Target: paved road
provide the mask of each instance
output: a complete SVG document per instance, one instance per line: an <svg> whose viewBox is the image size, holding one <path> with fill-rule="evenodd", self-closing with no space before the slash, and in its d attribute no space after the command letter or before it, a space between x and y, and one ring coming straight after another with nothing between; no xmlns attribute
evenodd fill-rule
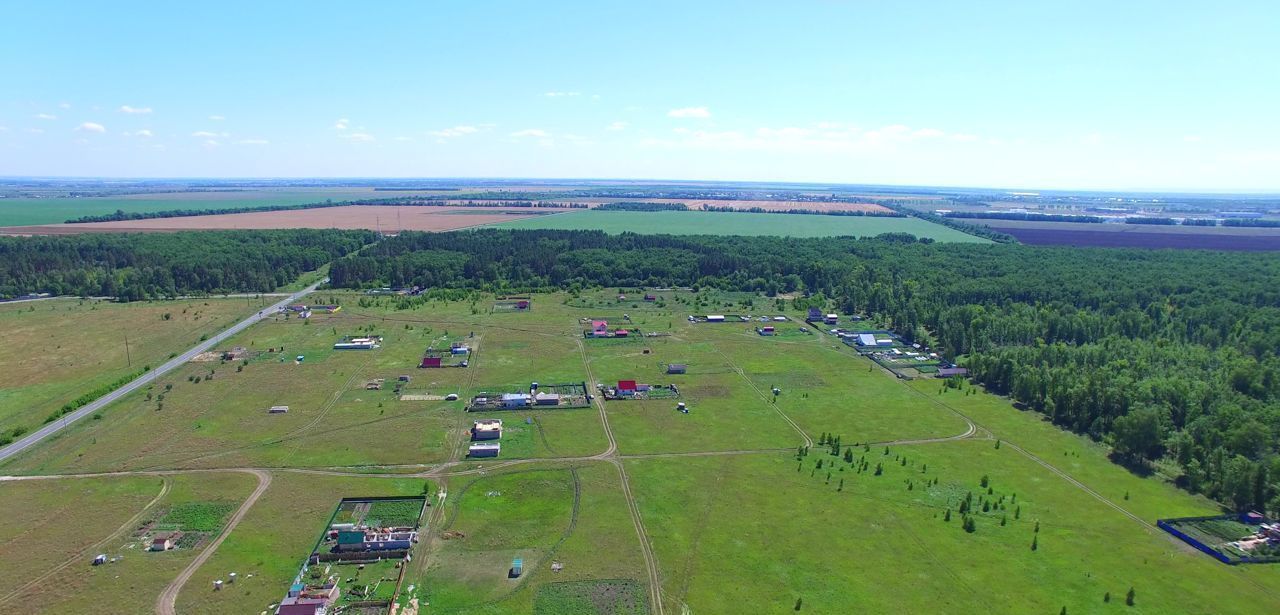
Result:
<svg viewBox="0 0 1280 615"><path fill-rule="evenodd" d="M157 367L147 372L120 388L105 395L75 411L53 422L47 424L23 438L0 450L0 463L37 444L82 418L96 412L109 404L150 383L200 354L216 347L219 343L236 334L313 291L320 285L328 281L327 277L296 293L289 295L277 303L258 312Z"/></svg>

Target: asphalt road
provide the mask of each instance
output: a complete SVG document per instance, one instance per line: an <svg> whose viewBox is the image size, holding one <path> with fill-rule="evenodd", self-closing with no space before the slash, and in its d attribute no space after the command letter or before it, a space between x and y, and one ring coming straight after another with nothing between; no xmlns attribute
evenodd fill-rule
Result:
<svg viewBox="0 0 1280 615"><path fill-rule="evenodd" d="M328 281L327 277L296 293L289 295L277 303L265 308L242 321L196 345L192 348L142 375L127 384L68 414L44 426L21 439L0 450L0 463L39 443L84 417L100 410L109 404L150 383L176 368L186 363L199 354L214 348L221 342L274 313L279 309L297 301L302 297L312 292L320 285Z"/></svg>

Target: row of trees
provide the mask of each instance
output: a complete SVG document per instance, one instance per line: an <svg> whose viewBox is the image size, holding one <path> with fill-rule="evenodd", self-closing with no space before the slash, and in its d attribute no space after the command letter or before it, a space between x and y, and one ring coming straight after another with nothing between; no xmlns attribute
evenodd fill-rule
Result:
<svg viewBox="0 0 1280 615"><path fill-rule="evenodd" d="M708 287L773 294L802 291L808 295L795 303L870 315L890 323L909 341L926 341L968 365L973 379L1044 414L1060 426L1112 443L1122 461L1143 466L1160 459L1181 471L1181 484L1238 508L1279 510L1280 362L1280 260L1268 254L1029 247L1017 245L928 244L897 236L880 239L609 235L585 231L506 231L490 229L448 234L404 233L379 245L376 256L361 253L337 259L331 268L333 284L344 287L415 285L508 292L556 288L668 286Z"/></svg>
<svg viewBox="0 0 1280 615"><path fill-rule="evenodd" d="M106 296L128 301L191 294L230 292L268 292L295 280L304 272L314 270L375 240L376 233L365 231L309 230L277 230L269 231L221 231L143 234L92 234L46 237L0 237L0 299L36 292L47 292L57 295Z"/></svg>

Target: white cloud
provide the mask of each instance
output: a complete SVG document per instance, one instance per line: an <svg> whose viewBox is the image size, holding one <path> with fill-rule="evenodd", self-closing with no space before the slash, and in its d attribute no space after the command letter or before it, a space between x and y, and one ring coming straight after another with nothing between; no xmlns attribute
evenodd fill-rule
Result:
<svg viewBox="0 0 1280 615"><path fill-rule="evenodd" d="M75 130L79 132L103 133L107 132L104 126L100 124L92 122L82 122Z"/></svg>
<svg viewBox="0 0 1280 615"><path fill-rule="evenodd" d="M56 120L57 116L50 114L44 113L40 113L34 116L36 119L45 120Z"/></svg>
<svg viewBox="0 0 1280 615"><path fill-rule="evenodd" d="M707 107L703 106L697 107L689 107L673 109L667 113L667 117L678 118L709 118L711 114Z"/></svg>
<svg viewBox="0 0 1280 615"><path fill-rule="evenodd" d="M217 140L209 139L203 143L206 147L211 148L217 147L221 144Z"/></svg>
<svg viewBox="0 0 1280 615"><path fill-rule="evenodd" d="M64 109L70 109L71 107L70 103L63 102L58 105L59 108Z"/></svg>
<svg viewBox="0 0 1280 615"><path fill-rule="evenodd" d="M549 138L551 134L542 129L530 128L511 133L510 136L516 138L532 137L537 138Z"/></svg>
<svg viewBox="0 0 1280 615"><path fill-rule="evenodd" d="M624 130L629 126L628 122L622 121L615 121L606 126L605 130L610 131L620 131Z"/></svg>
<svg viewBox="0 0 1280 615"><path fill-rule="evenodd" d="M344 138L358 142L370 142L376 139L370 134L359 132L344 135Z"/></svg>
<svg viewBox="0 0 1280 615"><path fill-rule="evenodd" d="M214 121L221 121L225 120L225 117L221 115L210 115L207 119Z"/></svg>
<svg viewBox="0 0 1280 615"><path fill-rule="evenodd" d="M9 131L9 128L6 126L0 126L0 132L5 132Z"/></svg>
<svg viewBox="0 0 1280 615"><path fill-rule="evenodd" d="M582 95L580 92L573 91L569 92L557 91L550 91L543 94L546 97L574 97Z"/></svg>
<svg viewBox="0 0 1280 615"><path fill-rule="evenodd" d="M821 122L808 126L763 127L750 131L735 130L711 131L680 127L672 129L673 139L647 138L640 141L642 145L674 148L725 149L782 152L867 153L893 147L915 144L922 147L948 136L944 131L929 128L915 129L898 123L871 130L863 130L848 124L831 122ZM979 137L972 135L951 135L951 139L964 142L978 141Z"/></svg>
<svg viewBox="0 0 1280 615"><path fill-rule="evenodd" d="M475 133L481 130L475 126L465 125L461 125L434 131L429 131L429 135L441 138L453 138Z"/></svg>
<svg viewBox="0 0 1280 615"><path fill-rule="evenodd" d="M196 131L191 134L192 137L201 138L214 138L219 136L218 134L213 132L207 131Z"/></svg>
<svg viewBox="0 0 1280 615"><path fill-rule="evenodd" d="M133 107L129 105L122 105L119 109L119 111L127 114L148 114L152 113L152 108L148 107Z"/></svg>
<svg viewBox="0 0 1280 615"><path fill-rule="evenodd" d="M333 128L339 130L346 130L349 126L350 121L347 118L337 119L333 127Z"/></svg>
<svg viewBox="0 0 1280 615"><path fill-rule="evenodd" d="M253 139L244 139L237 142L238 144L245 145L265 145L269 144L269 141L265 139L255 138Z"/></svg>
<svg viewBox="0 0 1280 615"><path fill-rule="evenodd" d="M142 129L131 133L127 132L121 133L125 136L130 136L144 138L150 138L154 136L152 131L148 129Z"/></svg>
<svg viewBox="0 0 1280 615"><path fill-rule="evenodd" d="M32 134L42 134L46 131L40 128L28 128L27 131L28 132Z"/></svg>

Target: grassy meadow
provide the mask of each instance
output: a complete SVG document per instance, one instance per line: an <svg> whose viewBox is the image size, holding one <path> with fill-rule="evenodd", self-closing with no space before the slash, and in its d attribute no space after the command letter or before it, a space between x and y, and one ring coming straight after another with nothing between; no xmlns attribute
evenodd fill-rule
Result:
<svg viewBox="0 0 1280 615"><path fill-rule="evenodd" d="M140 372L145 365L157 366L174 353L185 351L205 336L214 334L253 312L269 298L209 299L123 303L96 300L60 299L0 304L0 328L5 334L5 344L0 349L0 436L13 434L15 429L33 430L68 402L105 385Z"/></svg>
<svg viewBox="0 0 1280 615"><path fill-rule="evenodd" d="M903 232L940 241L990 243L984 239L920 219L861 216L845 216L685 211L636 212L584 210L500 223L494 226L502 228L529 229L601 230L610 233L668 234L679 235L703 234L718 235L777 235L795 237L856 236L869 237L885 233Z"/></svg>
<svg viewBox="0 0 1280 615"><path fill-rule="evenodd" d="M432 494L423 532L397 600L406 613L652 613L648 569L629 503L634 503L652 549L665 613L792 612L799 601L801 613L897 612L1246 613L1280 610L1280 566L1225 566L1152 528L1156 518L1215 513L1214 503L1176 489L1159 477L1139 477L1108 460L1106 447L1062 430L968 384L951 390L935 379L899 380L823 332L762 338L752 322L690 323L690 314L788 315L798 330L801 315L765 298L739 293L657 291L649 303L631 290L607 289L577 294L536 295L530 312L495 311L487 294L454 301L370 297L321 291L313 301L344 305L337 314L263 321L232 341L259 353L244 362L192 363L0 468L6 474L268 467L274 478L268 491L179 595L178 612L257 613L278 600L340 497ZM677 385L690 413L676 412L676 400L600 401L591 408L465 413L464 401L474 393L564 382L627 381ZM157 477L0 483L0 492L60 485L125 485L93 497L122 502L119 513L85 524L87 543L102 539L156 495ZM471 420L502 417L505 427L499 459L464 459ZM464 341L475 349L468 368L417 369L423 349ZM642 332L628 341L583 339L584 320L601 319ZM71 492L15 493L76 520L93 507L73 508ZM333 351L333 341L353 335L382 335L383 347L370 351ZM410 376L405 393L460 396L460 401L399 401L392 389L400 375ZM824 434L839 435L845 447L837 457L817 443L799 457L797 447ZM215 594L210 583L231 571L255 576ZM616 457L596 457L610 448L600 405L617 444ZM506 572L515 557L524 559L525 573L514 580ZM687 374L666 374L668 363L687 364ZM289 405L288 414L266 414L271 405ZM241 474L241 498L252 480ZM381 377L383 390L364 388ZM1136 604L1124 605L1131 586Z"/></svg>
<svg viewBox="0 0 1280 615"><path fill-rule="evenodd" d="M181 548L162 553L146 551L145 543L132 533L149 520L175 521L166 513L216 505L237 507L252 490L256 480L245 472L171 476L75 478L0 484L0 514L10 521L0 532L0 575L0 613L45 612L79 613L84 612L134 613L149 612L163 589L208 543L208 538L192 549ZM121 559L99 566L89 564L98 553Z"/></svg>

